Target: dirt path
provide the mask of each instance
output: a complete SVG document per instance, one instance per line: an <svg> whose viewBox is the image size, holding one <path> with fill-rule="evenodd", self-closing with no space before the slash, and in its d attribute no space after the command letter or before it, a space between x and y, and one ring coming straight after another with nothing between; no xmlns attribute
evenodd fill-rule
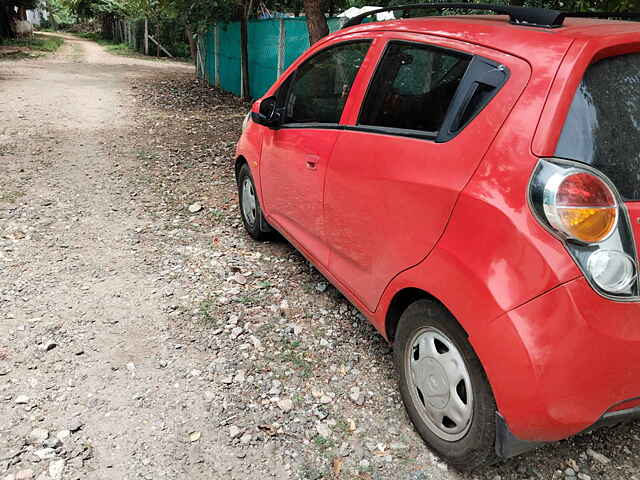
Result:
<svg viewBox="0 0 640 480"><path fill-rule="evenodd" d="M283 241L261 244L249 240L239 221L231 155L247 105L232 97L197 84L191 66L110 55L93 43L69 37L57 55L35 60L0 62L0 476L3 480L100 479L348 479L375 480L640 479L640 427L636 424L578 437L464 476L450 470L425 448L409 423L398 397L389 348L359 314L297 253Z"/></svg>
<svg viewBox="0 0 640 480"><path fill-rule="evenodd" d="M128 138L131 127L127 77L144 77L151 70L185 70L188 66L139 60L108 55L97 44L69 38L57 54L42 61L0 62L0 174L0 435L0 473L31 469L35 474L47 469L52 459L65 459L65 478L207 478L234 466L235 454L225 459L225 447L217 442L216 421L208 422L207 382L199 377L207 368L210 357L190 349L186 355L174 355L182 349L167 333L171 297L180 293L167 282L152 251L138 248L134 236L154 223L143 211L144 192L136 192L120 171L135 159ZM49 439L28 452L23 442L35 428L49 430ZM59 449L56 434L66 429L72 432ZM192 441L197 435L207 434L207 442ZM57 448L58 452L42 449L47 446Z"/></svg>

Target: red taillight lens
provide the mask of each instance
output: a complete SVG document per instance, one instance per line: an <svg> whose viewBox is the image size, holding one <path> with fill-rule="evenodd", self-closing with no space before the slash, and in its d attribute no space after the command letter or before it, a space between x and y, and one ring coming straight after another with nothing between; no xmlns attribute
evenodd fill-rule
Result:
<svg viewBox="0 0 640 480"><path fill-rule="evenodd" d="M616 203L615 196L608 186L599 178L589 173L575 173L565 177L559 186L556 196L557 205L563 207L615 207Z"/></svg>
<svg viewBox="0 0 640 480"><path fill-rule="evenodd" d="M598 176L588 173L579 172L566 175L560 180L552 178L547 187L551 190L546 198L545 209L548 219L553 226L568 236L586 243L597 243L602 241L610 235L616 226L618 211L618 207L615 195L609 186Z"/></svg>

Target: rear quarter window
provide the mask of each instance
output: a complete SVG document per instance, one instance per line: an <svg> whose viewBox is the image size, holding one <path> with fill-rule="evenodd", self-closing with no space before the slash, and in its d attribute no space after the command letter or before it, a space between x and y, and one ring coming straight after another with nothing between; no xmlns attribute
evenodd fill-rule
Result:
<svg viewBox="0 0 640 480"><path fill-rule="evenodd" d="M611 179L626 200L640 201L640 52L603 59L589 66L575 94L556 149L556 156L586 163L600 170Z"/></svg>

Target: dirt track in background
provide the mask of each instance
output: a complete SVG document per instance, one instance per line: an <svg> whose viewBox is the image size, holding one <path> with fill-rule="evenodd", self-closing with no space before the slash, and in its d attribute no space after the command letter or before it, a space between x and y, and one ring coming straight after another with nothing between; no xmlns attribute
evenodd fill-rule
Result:
<svg viewBox="0 0 640 480"><path fill-rule="evenodd" d="M461 475L450 470L425 448L402 411L388 347L363 319L298 253L282 240L259 245L246 236L238 219L231 155L247 105L231 96L197 85L189 65L109 55L96 44L69 37L58 54L34 60L0 62L0 478L76 479L262 479L266 478L405 479L640 479L640 429L636 423L575 438L472 474Z"/></svg>

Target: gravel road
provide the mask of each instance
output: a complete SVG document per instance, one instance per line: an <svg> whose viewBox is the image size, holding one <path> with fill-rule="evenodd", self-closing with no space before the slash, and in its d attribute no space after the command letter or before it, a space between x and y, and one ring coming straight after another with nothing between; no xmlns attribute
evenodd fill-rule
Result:
<svg viewBox="0 0 640 480"><path fill-rule="evenodd" d="M393 479L422 480L591 479L640 480L640 429L636 423L577 437L470 474L455 473L426 449L410 425L397 394L389 347L351 306L283 239L258 245L245 234L239 221L232 163L233 146L248 105L231 96L198 84L189 65L110 55L95 43L68 37L59 53L38 59L0 62L0 478L5 480L92 479Z"/></svg>

